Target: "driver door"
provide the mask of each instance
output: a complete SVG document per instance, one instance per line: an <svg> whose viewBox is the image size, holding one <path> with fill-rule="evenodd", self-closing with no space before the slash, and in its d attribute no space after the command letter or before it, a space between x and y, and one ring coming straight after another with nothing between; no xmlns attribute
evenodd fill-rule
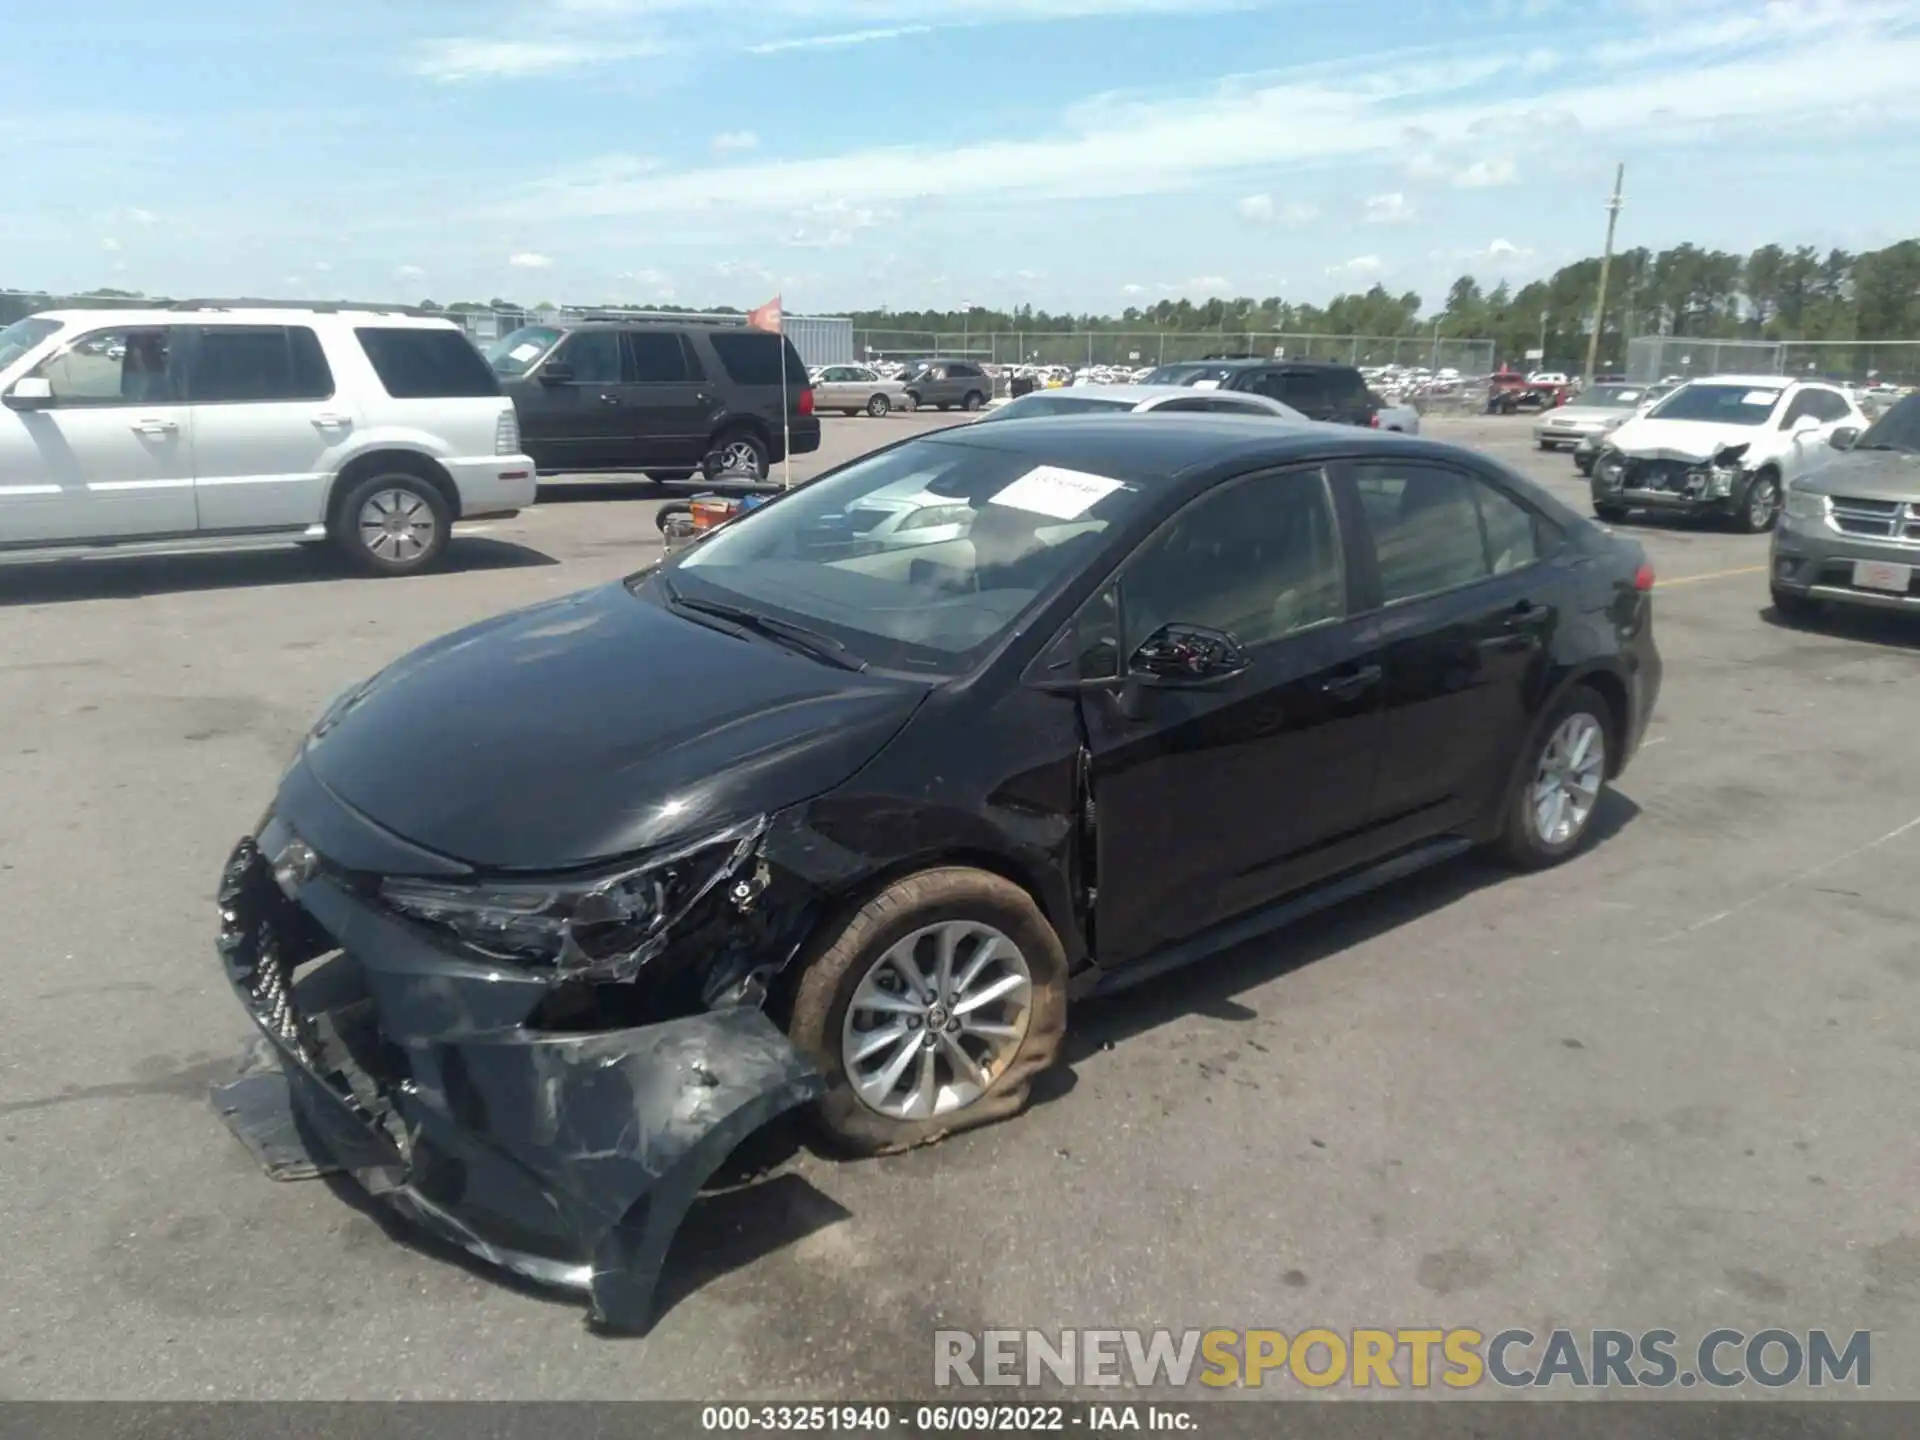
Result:
<svg viewBox="0 0 1920 1440"><path fill-rule="evenodd" d="M1102 968L1126 966L1349 867L1369 855L1364 826L1377 761L1383 694L1371 619L1349 619L1348 570L1329 474L1314 466L1237 478L1194 501L1138 549L1088 614L1105 616L1118 638L1105 653L1130 657L1164 624L1199 626L1229 634L1244 653L1245 669L1230 678L1197 686L1148 684L1122 677L1111 687L1087 689L1080 698L1091 760L1089 782L1096 809L1097 945Z"/></svg>

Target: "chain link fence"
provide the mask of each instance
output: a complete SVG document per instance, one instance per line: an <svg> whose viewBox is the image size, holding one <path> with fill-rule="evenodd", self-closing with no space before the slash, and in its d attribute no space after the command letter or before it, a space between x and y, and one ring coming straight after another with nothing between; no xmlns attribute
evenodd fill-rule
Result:
<svg viewBox="0 0 1920 1440"><path fill-rule="evenodd" d="M977 331L932 332L855 330L855 355L875 361L933 357L970 358L987 364L1086 367L1153 366L1220 355L1241 355L1338 361L1359 365L1454 369L1465 375L1484 375L1492 369L1493 340L1458 340L1416 336L1388 337L1261 332L1121 331L1021 332Z"/></svg>
<svg viewBox="0 0 1920 1440"><path fill-rule="evenodd" d="M1706 339L1653 335L1630 340L1627 351L1627 377L1638 384L1672 378L1694 379L1716 374L1761 374L1800 378L1816 377L1856 384L1920 385L1920 341L1850 341L1790 342Z"/></svg>

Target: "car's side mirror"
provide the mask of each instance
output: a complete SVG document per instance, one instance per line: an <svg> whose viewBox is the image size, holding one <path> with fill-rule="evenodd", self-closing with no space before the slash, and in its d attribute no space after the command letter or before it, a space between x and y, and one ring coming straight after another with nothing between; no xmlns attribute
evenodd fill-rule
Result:
<svg viewBox="0 0 1920 1440"><path fill-rule="evenodd" d="M552 385L571 383L574 379L574 372L571 366L561 362L548 362L540 368L539 378L542 383Z"/></svg>
<svg viewBox="0 0 1920 1440"><path fill-rule="evenodd" d="M26 377L16 382L5 394L4 401L7 407L19 411L32 411L52 408L56 403L50 380L43 377Z"/></svg>
<svg viewBox="0 0 1920 1440"><path fill-rule="evenodd" d="M1858 439L1861 432L1858 427L1843 426L1832 432L1829 442L1833 449L1845 451L1851 449Z"/></svg>
<svg viewBox="0 0 1920 1440"><path fill-rule="evenodd" d="M1127 677L1158 687L1201 687L1231 679L1249 669L1250 660L1243 646L1229 633L1201 626L1176 623L1166 625L1153 632L1128 658Z"/></svg>

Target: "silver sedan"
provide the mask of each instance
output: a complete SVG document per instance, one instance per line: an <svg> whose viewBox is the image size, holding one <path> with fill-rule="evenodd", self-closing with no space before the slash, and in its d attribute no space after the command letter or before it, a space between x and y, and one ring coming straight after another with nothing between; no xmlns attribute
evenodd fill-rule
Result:
<svg viewBox="0 0 1920 1440"><path fill-rule="evenodd" d="M1267 396L1250 392L1201 389L1186 385L1078 385L1067 388L1034 391L991 409L977 424L1043 416L1079 413L1112 413L1120 411L1164 413L1190 412L1269 416L1276 419L1310 423L1302 413Z"/></svg>
<svg viewBox="0 0 1920 1440"><path fill-rule="evenodd" d="M850 415L864 413L879 419L894 409L910 410L912 406L901 380L883 378L874 369L856 365L830 365L823 368L815 378L815 407L819 412L840 411Z"/></svg>

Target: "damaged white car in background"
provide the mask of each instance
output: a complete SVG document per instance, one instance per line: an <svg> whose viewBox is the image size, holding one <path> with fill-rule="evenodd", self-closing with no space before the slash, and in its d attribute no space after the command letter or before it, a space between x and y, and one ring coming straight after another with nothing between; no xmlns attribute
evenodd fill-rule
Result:
<svg viewBox="0 0 1920 1440"><path fill-rule="evenodd" d="M1590 478L1593 512L1604 521L1619 521L1634 508L1731 519L1738 529L1751 533L1772 529L1792 480L1856 438L1869 422L1852 397L1836 385L1791 380L1784 377L1727 375L1688 381L1647 412L1607 433Z"/></svg>

